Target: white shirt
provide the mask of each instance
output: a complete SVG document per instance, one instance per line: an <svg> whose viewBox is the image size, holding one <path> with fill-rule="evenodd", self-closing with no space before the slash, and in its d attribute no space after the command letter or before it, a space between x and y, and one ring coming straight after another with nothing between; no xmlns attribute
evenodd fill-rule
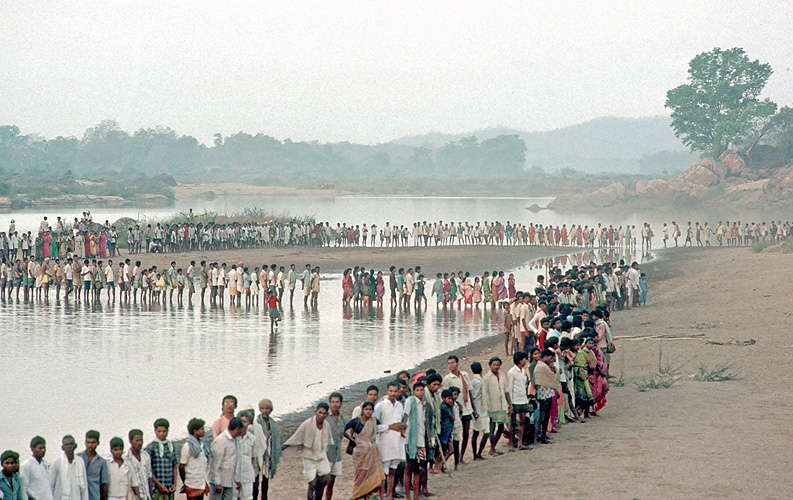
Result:
<svg viewBox="0 0 793 500"><path fill-rule="evenodd" d="M73 275L74 269L72 265L72 264L67 263L64 270L64 273L67 280L73 280Z"/></svg>
<svg viewBox="0 0 793 500"><path fill-rule="evenodd" d="M20 478L28 496L35 498L37 500L53 500L52 490L50 482L50 466L45 459L40 462L33 457L29 457L20 467Z"/></svg>
<svg viewBox="0 0 793 500"><path fill-rule="evenodd" d="M131 474L129 466L124 461L120 466L113 460L107 460L109 468L110 482L108 486L108 498L122 498L126 500L129 489L132 486L139 486L134 483L134 479Z"/></svg>
<svg viewBox="0 0 793 500"><path fill-rule="evenodd" d="M223 487L232 487L235 485L236 467L238 453L237 448L237 443L228 430L226 430L213 440L212 447L213 457L211 467L210 480L211 484L220 485Z"/></svg>
<svg viewBox="0 0 793 500"><path fill-rule="evenodd" d="M528 404L528 396L527 392L528 384L528 378L524 370L515 365L507 371L507 386L509 390L511 403L514 405L519 404Z"/></svg>
<svg viewBox="0 0 793 500"><path fill-rule="evenodd" d="M412 403L415 401L412 396L406 400L404 407L404 415L409 417L415 406L415 410L417 414L416 426L417 430L417 447L426 447L425 434L425 430L426 420L424 404L419 403L415 405ZM410 436L411 430L410 425L411 419L408 417L407 422L406 436Z"/></svg>
<svg viewBox="0 0 793 500"><path fill-rule="evenodd" d="M397 460L404 461L406 457L404 439L400 431L389 429L387 427L394 423L401 423L404 412L402 402L396 401L392 404L387 398L375 405L373 416L380 422L381 426L378 426L378 432L376 441L380 450L382 461Z"/></svg>
<svg viewBox="0 0 793 500"><path fill-rule="evenodd" d="M462 405L462 415L465 416L473 414L473 407L471 403L470 392L471 386L470 377L466 371L460 370L462 377L449 373L444 376L442 383L442 389L448 389L452 387L456 387L460 389L460 394L458 398Z"/></svg>
<svg viewBox="0 0 793 500"><path fill-rule="evenodd" d="M67 469L68 479L61 476L61 460L67 460L64 453L55 460L50 469L50 483L52 487L53 496L53 500L60 500L64 499L75 500L89 500L87 481L87 475L85 461L81 458L75 455L71 463L67 464ZM67 480L70 486L68 491L64 492L63 490L66 486ZM79 474L83 481L77 481L78 473L78 469L80 469Z"/></svg>
<svg viewBox="0 0 793 500"><path fill-rule="evenodd" d="M114 272L111 266L109 265L105 268L104 272L106 279L107 282L114 282Z"/></svg>
<svg viewBox="0 0 793 500"><path fill-rule="evenodd" d="M151 499L150 488L150 480L152 476L151 456L144 450L140 450L140 461L134 456L131 449L128 449L123 456L125 463L129 468L131 472L131 476L135 476L131 480L132 484L139 486L139 498L142 500L147 500Z"/></svg>
<svg viewBox="0 0 793 500"><path fill-rule="evenodd" d="M204 452L203 446L200 447L200 452L198 457L193 457L191 453L189 444L185 442L182 447L180 458L180 463L185 465L185 485L190 488L197 489L204 489L206 485L208 467L207 458Z"/></svg>

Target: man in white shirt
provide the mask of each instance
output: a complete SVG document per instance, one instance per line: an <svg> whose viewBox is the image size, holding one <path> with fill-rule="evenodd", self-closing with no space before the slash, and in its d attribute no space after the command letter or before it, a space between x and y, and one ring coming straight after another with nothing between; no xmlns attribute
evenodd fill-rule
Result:
<svg viewBox="0 0 793 500"><path fill-rule="evenodd" d="M123 457L125 464L130 468L130 475L135 477L130 480L131 482L138 485L138 500L151 500L151 490L150 486L152 475L152 467L151 458L148 452L143 449L143 434L141 430L137 429L133 429L129 433L130 448L124 453Z"/></svg>
<svg viewBox="0 0 793 500"><path fill-rule="evenodd" d="M86 465L83 459L75 456L76 442L72 436L68 435L62 439L62 449L63 453L52 463L50 470L50 484L52 488L52 494L53 500L89 500Z"/></svg>
<svg viewBox="0 0 793 500"><path fill-rule="evenodd" d="M44 458L46 451L46 442L41 436L36 436L31 440L30 447L33 455L23 463L20 468L20 478L25 489L27 496L30 500L53 500L53 494L50 482L50 466Z"/></svg>
<svg viewBox="0 0 793 500"><path fill-rule="evenodd" d="M116 297L115 288L115 280L114 271L112 267L112 260L108 260L107 265L104 270L104 274L106 279L108 301L111 301L111 295L112 293L112 301L114 302Z"/></svg>
<svg viewBox="0 0 793 500"><path fill-rule="evenodd" d="M203 441L205 421L195 418L189 421L188 426L188 436L181 449L179 471L180 477L185 488L185 493L188 499L194 499L197 497L201 499L207 490L207 473L208 469L207 444Z"/></svg>
<svg viewBox="0 0 793 500"><path fill-rule="evenodd" d="M404 411L402 403L395 398L399 390L399 383L395 381L388 384L387 391L387 398L378 403L375 407L373 416L380 423L376 441L380 451L383 468L387 475L387 500L393 500L396 471L401 462L405 461L406 456L404 439L402 432L406 429L406 425L402 422Z"/></svg>
<svg viewBox="0 0 793 500"><path fill-rule="evenodd" d="M528 383L529 381L524 369L527 363L527 353L520 351L513 354L513 359L514 365L507 373L507 386L509 389L509 399L512 405L512 417L510 421L510 449L514 451L514 444L517 439L518 450L526 449L523 445L523 440L525 420L525 415L529 412L528 395ZM516 435L515 431L516 423L518 428L518 434Z"/></svg>
<svg viewBox="0 0 793 500"><path fill-rule="evenodd" d="M232 500L234 488L241 491L241 485L236 479L237 462L238 454L236 437L240 436L244 428L242 420L237 416L230 420L228 428L215 438L211 446L213 455L211 464L209 481L212 485L212 500Z"/></svg>
<svg viewBox="0 0 793 500"><path fill-rule="evenodd" d="M83 282L84 294L84 300L88 303L92 287L93 276L89 260L85 258L80 274Z"/></svg>
<svg viewBox="0 0 793 500"><path fill-rule="evenodd" d="M129 302L132 289L132 282L130 273L131 269L130 265L131 261L128 257L124 262L123 271L123 277L122 275L124 285L123 292L123 299L128 302Z"/></svg>

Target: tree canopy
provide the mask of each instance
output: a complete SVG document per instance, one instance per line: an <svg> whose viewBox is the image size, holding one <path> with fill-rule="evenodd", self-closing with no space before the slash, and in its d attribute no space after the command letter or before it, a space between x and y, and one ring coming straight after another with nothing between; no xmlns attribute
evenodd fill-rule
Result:
<svg viewBox="0 0 793 500"><path fill-rule="evenodd" d="M361 177L397 177L401 176L465 178L474 177L508 177L524 175L526 148L524 141L515 134L504 134L481 141L473 136L451 141L440 147L413 147L394 142L376 145L363 145L346 143L325 144L276 139L266 135L241 132L227 136L215 134L212 146L203 145L192 136L180 135L166 127L141 129L131 134L121 130L116 122L108 120L86 130L81 139L58 137L50 140L33 135L22 135L15 125L0 126L0 167L9 172L28 174L53 173L61 175L69 169L73 174L102 176L114 173L135 175L165 173L182 177L206 174L217 177L243 176L248 178L356 176Z"/></svg>
<svg viewBox="0 0 793 500"><path fill-rule="evenodd" d="M769 130L777 105L768 98L761 98L761 94L773 71L770 64L751 60L742 48L733 48L726 50L716 48L711 51L698 54L689 62L688 83L668 91L665 106L672 110L672 126L677 137L693 151L697 151L717 157L729 148L748 153Z"/></svg>

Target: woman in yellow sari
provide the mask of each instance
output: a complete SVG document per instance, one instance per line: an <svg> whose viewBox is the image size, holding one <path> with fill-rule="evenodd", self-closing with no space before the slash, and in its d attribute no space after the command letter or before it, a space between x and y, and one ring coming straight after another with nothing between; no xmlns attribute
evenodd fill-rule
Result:
<svg viewBox="0 0 793 500"><path fill-rule="evenodd" d="M385 477L378 447L375 442L378 422L373 416L374 404L366 400L362 406L362 414L360 418L355 418L346 424L344 436L355 444L352 454L353 461L355 465L355 472L352 496L354 500L368 498L373 492L378 491L379 497L383 499L382 483Z"/></svg>

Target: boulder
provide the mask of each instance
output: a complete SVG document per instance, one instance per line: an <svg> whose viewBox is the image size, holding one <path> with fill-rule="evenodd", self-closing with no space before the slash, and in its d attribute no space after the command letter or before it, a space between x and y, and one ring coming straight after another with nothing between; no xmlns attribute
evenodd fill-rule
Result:
<svg viewBox="0 0 793 500"><path fill-rule="evenodd" d="M717 162L711 158L703 158L699 164L713 173L718 177L722 182L727 174L727 168L719 162Z"/></svg>
<svg viewBox="0 0 793 500"><path fill-rule="evenodd" d="M547 208L553 210L588 209L606 208L616 206L622 204L629 198L629 194L622 183L616 183L602 187L589 194L575 195L561 195L549 203Z"/></svg>
<svg viewBox="0 0 793 500"><path fill-rule="evenodd" d="M723 152L718 161L721 162L727 170L728 175L737 176L742 172L747 171L746 162L740 154L731 150Z"/></svg>
<svg viewBox="0 0 793 500"><path fill-rule="evenodd" d="M173 187L177 186L178 184L174 177L171 174L161 173L152 177L151 176L151 181L168 186Z"/></svg>
<svg viewBox="0 0 793 500"><path fill-rule="evenodd" d="M123 217L118 219L110 225L116 227L117 231L124 230L129 227L134 227L137 223L137 221L131 218L127 217Z"/></svg>
<svg viewBox="0 0 793 500"><path fill-rule="evenodd" d="M785 200L789 200L793 199L793 164L778 170L765 184L762 189L762 198L768 201Z"/></svg>
<svg viewBox="0 0 793 500"><path fill-rule="evenodd" d="M666 181L659 179L652 179L648 180L638 180L636 186L636 193L639 197L662 201L673 201L678 195L677 190L670 186Z"/></svg>
<svg viewBox="0 0 793 500"><path fill-rule="evenodd" d="M525 209L535 213L545 209L545 208L539 206L539 205L535 203Z"/></svg>
<svg viewBox="0 0 793 500"><path fill-rule="evenodd" d="M720 180L716 174L707 168L699 164L695 164L688 168L681 174L676 177L671 183L672 184L683 188L695 185L709 187L718 184Z"/></svg>

